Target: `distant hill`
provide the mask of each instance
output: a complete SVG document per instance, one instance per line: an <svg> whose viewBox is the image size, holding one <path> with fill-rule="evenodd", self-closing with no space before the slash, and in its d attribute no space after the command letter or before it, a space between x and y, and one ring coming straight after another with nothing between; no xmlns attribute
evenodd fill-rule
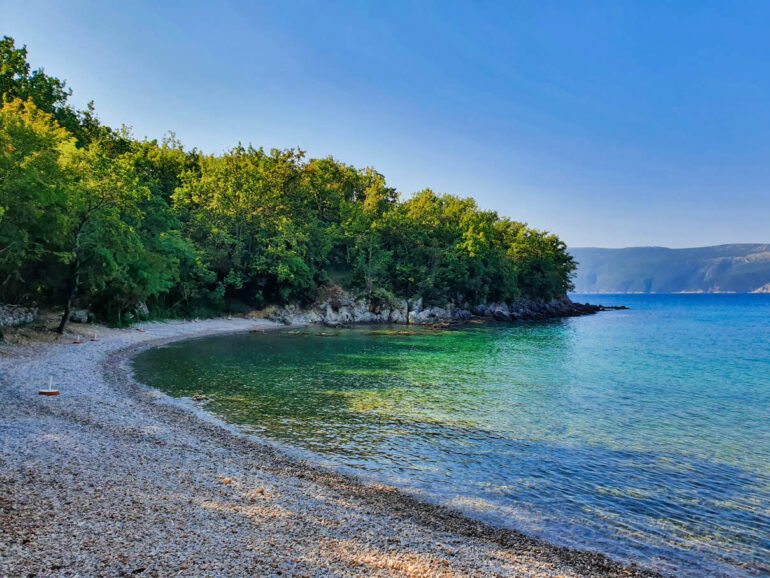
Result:
<svg viewBox="0 0 770 578"><path fill-rule="evenodd" d="M770 292L770 244L730 244L698 248L674 249L659 247L636 247L620 249L588 248L572 248L568 250L579 263L575 284L577 293L625 293L734 292L739 293Z"/></svg>

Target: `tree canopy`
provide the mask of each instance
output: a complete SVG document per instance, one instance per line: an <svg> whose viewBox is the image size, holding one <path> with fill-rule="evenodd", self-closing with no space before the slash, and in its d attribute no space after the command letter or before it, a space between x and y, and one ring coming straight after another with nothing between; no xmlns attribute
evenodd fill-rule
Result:
<svg viewBox="0 0 770 578"><path fill-rule="evenodd" d="M181 315L313 300L323 286L335 284L373 300L421 296L429 303L475 304L524 298L544 300L562 296L569 290L575 265L559 238L479 208L473 199L421 191L404 200L374 168L358 169L332 158L308 159L302 149L268 150L239 144L221 155L208 155L186 148L172 135L161 141L134 138L127 130L101 126L91 104L82 112L69 105L70 91L64 82L28 65L26 50L6 36L0 43L0 302L33 302L65 308L62 331L71 306L87 307L103 319L120 322L141 303L158 315Z"/></svg>

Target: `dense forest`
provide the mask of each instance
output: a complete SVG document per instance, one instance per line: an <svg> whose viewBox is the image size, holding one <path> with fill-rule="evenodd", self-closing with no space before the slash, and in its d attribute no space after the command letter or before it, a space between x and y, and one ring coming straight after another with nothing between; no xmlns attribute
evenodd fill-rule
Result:
<svg viewBox="0 0 770 578"><path fill-rule="evenodd" d="M32 303L64 309L62 332L72 306L87 308L99 318L120 324L143 303L154 316L184 316L259 308L268 304L311 303L322 288L337 285L376 302L421 295L427 303L478 303L526 298L544 300L565 295L575 266L560 238L478 208L474 200L422 190L405 200L373 168L357 169L332 158L308 159L302 149L270 150L238 145L221 156L185 148L173 135L161 141L134 138L126 128L114 129L99 122L93 104L78 111L69 102L71 91L62 80L30 67L25 49L6 36L0 43L0 303Z"/></svg>

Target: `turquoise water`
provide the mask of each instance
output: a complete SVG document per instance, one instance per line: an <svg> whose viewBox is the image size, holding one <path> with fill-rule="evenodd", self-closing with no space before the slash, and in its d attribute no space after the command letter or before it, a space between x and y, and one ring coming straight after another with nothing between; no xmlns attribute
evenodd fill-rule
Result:
<svg viewBox="0 0 770 578"><path fill-rule="evenodd" d="M340 468L393 483L493 523L512 527L563 545L600 551L620 560L679 575L760 575L770 573L770 295L596 295L574 297L583 301L628 305L632 309L563 320L399 334L410 327L370 327L345 330L310 328L300 332L239 335L195 340L149 351L134 362L139 379L178 397L202 392L212 397L207 409L253 433L305 450Z"/></svg>

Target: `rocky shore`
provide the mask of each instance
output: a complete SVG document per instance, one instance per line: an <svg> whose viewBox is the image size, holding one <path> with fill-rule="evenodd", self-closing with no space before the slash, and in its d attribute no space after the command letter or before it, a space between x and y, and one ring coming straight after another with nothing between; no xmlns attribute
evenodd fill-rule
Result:
<svg viewBox="0 0 770 578"><path fill-rule="evenodd" d="M145 324L145 332L99 328L99 341L78 345L66 338L57 343L0 347L0 548L0 576L286 576L641 576L647 573L619 565L598 554L565 549L510 531L487 526L447 509L427 504L387 487L367 485L352 478L313 467L203 415L193 414L190 407L133 381L128 360L141 350L183 339L236 331L269 330L280 326L270 321L236 319ZM41 397L36 392L51 376L61 396Z"/></svg>
<svg viewBox="0 0 770 578"><path fill-rule="evenodd" d="M495 303L458 306L450 302L442 306L426 306L421 298L409 300L402 299L388 304L377 303L364 299L355 299L343 292L330 298L325 299L307 308L291 305L278 309L271 318L285 324L312 324L321 323L328 326L342 326L356 324L383 323L426 325L465 322L473 320L507 322L523 320L539 320L592 314L609 308L598 305L576 303L565 297L545 302L523 300L512 303Z"/></svg>

